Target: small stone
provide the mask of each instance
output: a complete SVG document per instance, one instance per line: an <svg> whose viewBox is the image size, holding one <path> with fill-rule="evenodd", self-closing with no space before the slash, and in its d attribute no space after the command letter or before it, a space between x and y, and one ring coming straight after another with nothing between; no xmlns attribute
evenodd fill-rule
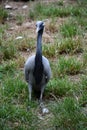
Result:
<svg viewBox="0 0 87 130"><path fill-rule="evenodd" d="M10 27L12 28L9 28L9 30L14 30L14 27Z"/></svg>
<svg viewBox="0 0 87 130"><path fill-rule="evenodd" d="M5 5L5 9L12 9L12 6L8 5Z"/></svg>
<svg viewBox="0 0 87 130"><path fill-rule="evenodd" d="M25 5L21 8L25 9L28 8L28 7L29 6Z"/></svg>
<svg viewBox="0 0 87 130"><path fill-rule="evenodd" d="M10 18L11 17L15 16L11 11L9 14Z"/></svg>
<svg viewBox="0 0 87 130"><path fill-rule="evenodd" d="M22 36L18 36L17 38L16 36L16 40L24 38Z"/></svg>
<svg viewBox="0 0 87 130"><path fill-rule="evenodd" d="M42 111L43 114L48 114L49 112L50 111L46 108L43 108Z"/></svg>
<svg viewBox="0 0 87 130"><path fill-rule="evenodd" d="M28 52L31 50L28 48L27 51Z"/></svg>

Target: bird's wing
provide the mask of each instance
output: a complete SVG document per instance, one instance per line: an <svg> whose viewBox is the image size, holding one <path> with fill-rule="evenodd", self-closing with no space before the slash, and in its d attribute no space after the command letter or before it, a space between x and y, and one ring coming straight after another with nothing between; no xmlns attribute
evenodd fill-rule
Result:
<svg viewBox="0 0 87 130"><path fill-rule="evenodd" d="M43 56L43 61L44 69L44 73L46 77L47 82L51 77L51 70L49 62L47 58Z"/></svg>
<svg viewBox="0 0 87 130"><path fill-rule="evenodd" d="M25 64L24 69L25 77L25 79L28 83L29 79L29 74L30 72L33 73L33 71L35 63L35 55L34 55L30 57L29 57Z"/></svg>

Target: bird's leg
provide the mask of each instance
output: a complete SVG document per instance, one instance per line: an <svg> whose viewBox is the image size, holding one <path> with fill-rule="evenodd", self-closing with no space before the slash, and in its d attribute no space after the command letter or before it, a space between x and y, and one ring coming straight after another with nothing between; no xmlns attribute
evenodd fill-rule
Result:
<svg viewBox="0 0 87 130"><path fill-rule="evenodd" d="M43 110L44 106L43 102L42 101L44 90L45 86L42 86L40 96L39 103L41 108L41 112Z"/></svg>
<svg viewBox="0 0 87 130"><path fill-rule="evenodd" d="M32 91L32 85L30 84L28 84L28 88L29 94L29 101L31 101L31 97Z"/></svg>
<svg viewBox="0 0 87 130"><path fill-rule="evenodd" d="M44 85L41 89L40 99L40 103L42 103L42 101L44 90L45 86Z"/></svg>
<svg viewBox="0 0 87 130"><path fill-rule="evenodd" d="M28 84L29 81L29 70L28 72L27 68L25 68L25 79Z"/></svg>
<svg viewBox="0 0 87 130"><path fill-rule="evenodd" d="M44 114L49 113L49 110L47 109L42 101L42 99L44 91L45 86L44 85L41 89L40 100L40 107L43 115Z"/></svg>

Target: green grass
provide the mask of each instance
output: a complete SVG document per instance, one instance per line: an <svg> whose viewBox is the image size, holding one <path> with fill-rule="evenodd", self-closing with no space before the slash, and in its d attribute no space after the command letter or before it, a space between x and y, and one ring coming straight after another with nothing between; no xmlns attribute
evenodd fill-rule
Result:
<svg viewBox="0 0 87 130"><path fill-rule="evenodd" d="M67 97L67 98L64 99L62 103L59 103L54 106L53 113L54 114L53 125L54 126L59 129L70 130L76 129L83 130L81 129L86 129L86 124L87 118L81 111L81 109L79 105L76 101L75 99Z"/></svg>
<svg viewBox="0 0 87 130"><path fill-rule="evenodd" d="M8 63L8 61L3 63L0 67L0 71L3 72L7 71L5 72L9 71L13 71L11 70L15 71L13 70L17 68L17 66L13 60L10 60Z"/></svg>
<svg viewBox="0 0 87 130"><path fill-rule="evenodd" d="M30 51L35 48L36 44L35 46L35 40L31 38L24 38L23 36L23 39L17 40L13 38L10 38L7 40L6 41L1 39L1 44L0 48L1 52L0 53L1 57L1 61L4 60L9 60L15 58L19 55L19 59L20 57L20 52L19 54L18 50L21 51L26 51L28 48L29 50Z"/></svg>
<svg viewBox="0 0 87 130"><path fill-rule="evenodd" d="M82 16L83 17L76 17L76 21L77 21L79 25L85 29L87 28L87 23L86 25L87 21L87 18Z"/></svg>
<svg viewBox="0 0 87 130"><path fill-rule="evenodd" d="M34 102L29 104L28 101L28 89L24 81L21 79L20 78L22 74L19 75L19 73L15 75L14 74L14 78L13 76L9 74L9 75L4 76L4 80L1 85L0 92L1 90L0 95L1 96L0 103L0 128L5 129L32 129L36 126L34 125L37 119L37 117L33 111L31 110L36 106ZM27 109L28 105L31 105L32 108L31 108L28 113ZM17 73L17 70L16 72Z"/></svg>
<svg viewBox="0 0 87 130"><path fill-rule="evenodd" d="M74 75L80 73L80 72L82 68L82 63L75 58L69 58L67 59L63 57L61 57L58 62L56 66L56 72L54 72L58 74L56 75L63 76L66 74L70 75Z"/></svg>
<svg viewBox="0 0 87 130"><path fill-rule="evenodd" d="M8 16L8 12L1 7L0 8L0 68L0 126L1 130L61 130L87 130L87 110L86 112L87 106L87 52L86 54L87 48L86 44L87 38L86 40L87 26L87 1L83 0L73 1L71 5L71 0L67 1L60 0L56 2L42 2L42 1L38 3L37 1L29 2L29 11L26 10L26 16L22 15L22 12L19 13L14 20L4 21ZM33 33L35 25L34 25L37 20L43 20L45 19L49 19L45 21L45 30L43 38L43 42L42 47L43 51L43 55L47 57L51 65L52 75L51 79L47 85L45 91L43 99L46 106L49 110L49 114L43 115L40 108L38 104L37 98L32 94L32 100L33 101L29 102L28 95L28 86L24 78L24 67L25 59L27 58L28 54L31 55L30 51L35 53L36 43L36 39ZM22 24L25 20L32 26L28 29L23 30ZM19 30L16 31L15 29L11 30L10 29L12 26L12 21L14 26L18 26ZM16 39L17 36L22 36L22 39ZM12 10L15 12L16 10Z"/></svg>
<svg viewBox="0 0 87 130"><path fill-rule="evenodd" d="M43 55L44 55L50 58L51 57L55 57L57 52L56 53L57 47L56 49L56 44L50 44L48 45L44 44L43 47Z"/></svg>
<svg viewBox="0 0 87 130"><path fill-rule="evenodd" d="M20 14L16 15L17 25L22 25L22 24L24 20L24 16L22 15L18 15Z"/></svg>
<svg viewBox="0 0 87 130"><path fill-rule="evenodd" d="M37 120L36 116L34 115L32 111L28 112L27 113L26 108L21 107L13 105L9 104L11 105L3 104L2 108L1 106L0 109L0 120L1 118L0 123L0 128L4 130L10 130L14 129L14 130L18 129L22 129L22 130L26 129L30 129L31 130L35 128L35 125L34 125Z"/></svg>
<svg viewBox="0 0 87 130"><path fill-rule="evenodd" d="M48 44L50 43L46 44L43 44L43 55L44 55L50 58L51 57L57 57L61 54L73 54L71 55L83 52L83 42L80 37L79 37L75 39L71 38L65 38L61 40L58 40L58 42L56 38L53 44ZM86 57L84 53L84 57L86 60L85 56Z"/></svg>
<svg viewBox="0 0 87 130"><path fill-rule="evenodd" d="M1 82L5 80L5 77L6 79L9 75L9 78L12 74L13 76L15 72L18 67L18 63L17 63L14 61L10 60L9 62L7 61L8 62L3 62L0 66L0 82L3 83Z"/></svg>
<svg viewBox="0 0 87 130"><path fill-rule="evenodd" d="M6 18L8 17L8 13L5 9L0 6L0 23L4 23Z"/></svg>
<svg viewBox="0 0 87 130"><path fill-rule="evenodd" d="M79 0L77 1L80 6L86 6L87 2L86 0L80 1L82 0Z"/></svg>
<svg viewBox="0 0 87 130"><path fill-rule="evenodd" d="M83 76L81 79L80 86L79 84L80 88L80 96L79 101L80 105L84 107L87 103L87 92L86 94L87 86L87 76Z"/></svg>
<svg viewBox="0 0 87 130"><path fill-rule="evenodd" d="M55 95L57 97L61 97L69 95L70 95L74 94L72 93L74 88L74 84L67 79L69 78L55 78L51 80L48 85L46 89L47 95L52 96L53 95ZM51 95L49 95L49 94L50 94Z"/></svg>
<svg viewBox="0 0 87 130"><path fill-rule="evenodd" d="M1 47L0 48L2 52L3 58L4 60L14 58L12 57L16 57L16 53L17 51L14 44L12 40L10 41L3 41L3 43Z"/></svg>
<svg viewBox="0 0 87 130"><path fill-rule="evenodd" d="M52 32L50 33L54 33L58 32L58 28L56 24L55 25L56 21L56 17L55 20L53 17L52 19L46 27L46 30Z"/></svg>
<svg viewBox="0 0 87 130"><path fill-rule="evenodd" d="M70 38L65 38L60 42L58 44L58 51L60 54L67 53L68 54L69 53L73 54L77 53L82 52L83 48L82 50L82 44L83 44L81 40L81 38L76 39Z"/></svg>
<svg viewBox="0 0 87 130"><path fill-rule="evenodd" d="M3 86L3 92L4 96L8 96L9 99L12 100L14 99L17 100L18 99L19 101L19 98L21 102L22 101L25 99L27 99L23 97L26 96L26 93L24 93L28 91L25 91L26 86L25 88L25 82L24 82L17 77L18 76L14 77L10 77L10 79L8 74L6 79L5 79L2 88ZM12 99L11 98L12 96Z"/></svg>
<svg viewBox="0 0 87 130"><path fill-rule="evenodd" d="M0 47L2 45L3 37L5 34L5 32L8 28L8 24L1 24L0 27Z"/></svg>
<svg viewBox="0 0 87 130"><path fill-rule="evenodd" d="M81 16L82 15L82 11L80 7L76 6L78 7L73 6L69 5L71 6L65 6L67 7L63 6L63 4L62 3L58 4L60 3L55 4L51 3L53 4L48 4L36 3L32 8L34 9L30 9L29 14L29 18L33 19L33 20L38 18L43 19L41 18L54 17L66 17L71 15L72 16ZM62 6L59 5L62 4Z"/></svg>
<svg viewBox="0 0 87 130"><path fill-rule="evenodd" d="M86 50L83 54L83 63L86 68L87 62L87 53Z"/></svg>
<svg viewBox="0 0 87 130"><path fill-rule="evenodd" d="M57 4L59 6L63 6L63 0L59 0L59 1L52 3L56 6Z"/></svg>
<svg viewBox="0 0 87 130"><path fill-rule="evenodd" d="M73 21L72 19L69 19L69 20L62 24L60 28L60 31L64 38L65 37L73 37L77 35L81 34L81 31L76 22L77 21Z"/></svg>
<svg viewBox="0 0 87 130"><path fill-rule="evenodd" d="M36 44L35 43L35 39L31 38L25 38L27 37L24 38L23 36L23 39L17 40L15 40L15 43L18 49L18 50L25 51L28 49L31 50L35 48Z"/></svg>

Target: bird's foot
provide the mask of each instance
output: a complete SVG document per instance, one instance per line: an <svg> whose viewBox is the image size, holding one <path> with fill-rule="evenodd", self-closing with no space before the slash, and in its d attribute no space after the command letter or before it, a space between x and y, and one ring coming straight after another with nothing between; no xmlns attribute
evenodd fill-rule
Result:
<svg viewBox="0 0 87 130"><path fill-rule="evenodd" d="M42 114L45 115L43 114L48 114L49 112L48 108L46 108L43 102L40 102L40 106Z"/></svg>
<svg viewBox="0 0 87 130"><path fill-rule="evenodd" d="M48 114L49 112L48 107L47 109L46 107L42 109L42 114L45 115L43 114Z"/></svg>

